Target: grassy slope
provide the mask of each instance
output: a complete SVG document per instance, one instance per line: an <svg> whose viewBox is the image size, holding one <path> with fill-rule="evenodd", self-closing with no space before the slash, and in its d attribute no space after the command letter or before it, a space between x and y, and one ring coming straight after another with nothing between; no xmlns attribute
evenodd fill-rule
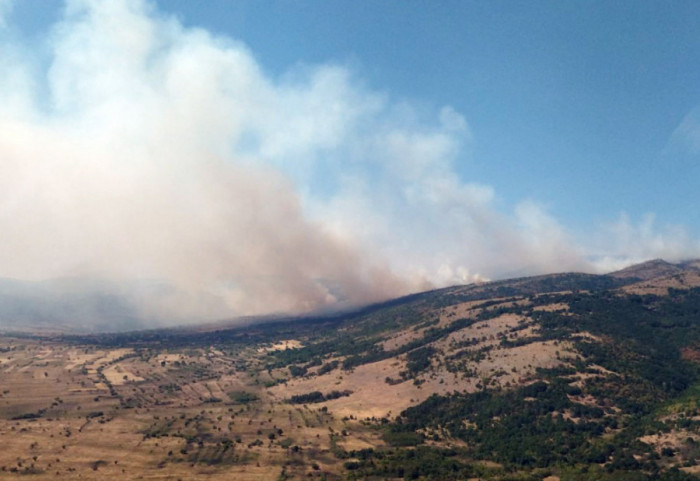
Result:
<svg viewBox="0 0 700 481"><path fill-rule="evenodd" d="M127 425L137 426L151 454L143 452L145 466L187 477L190 464L202 476L213 478L236 472L241 480L246 468L287 478L339 475L357 479L463 479L473 477L500 479L540 479L553 474L565 479L686 479L700 462L698 406L699 379L696 364L700 343L700 289L663 289L668 295L640 295L618 289L637 279L579 274L563 274L439 290L411 296L349 314L204 332L159 331L61 339L54 363L57 374L69 351L78 348L104 356L118 348L130 349L128 357L110 360L102 369L91 360L68 370L70 376L60 395L79 406L92 399L92 391L80 391L70 386L109 384L109 392L99 391L90 412L97 413L86 431L98 421L115 433ZM0 414L9 418L36 414L47 433L55 429L47 416L62 416L72 425L85 415L53 405L48 387L32 404L12 398ZM16 356L1 375L19 388L27 384L19 369L30 369L40 378L41 357L19 363ZM366 406L383 402L394 414L364 417ZM292 349L263 348L292 338L303 345ZM38 422L30 416L0 426L8 436L12 424ZM654 282L648 266L644 269L646 283ZM112 457L118 457L118 448L108 447ZM136 412L141 408L151 413L145 417Z"/></svg>

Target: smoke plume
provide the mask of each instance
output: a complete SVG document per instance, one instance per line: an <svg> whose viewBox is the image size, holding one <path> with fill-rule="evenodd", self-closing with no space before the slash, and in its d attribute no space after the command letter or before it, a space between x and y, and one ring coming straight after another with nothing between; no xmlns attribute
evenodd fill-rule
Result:
<svg viewBox="0 0 700 481"><path fill-rule="evenodd" d="M278 312L295 313L363 304L431 287L508 275L595 268L584 256L585 252L543 208L526 199L509 214L495 208L497 196L489 186L464 181L454 170L472 139L466 119L447 106L430 113L371 89L343 65L292 66L286 74L276 78L262 71L253 54L242 43L184 25L140 0L69 0L42 47L28 46L11 27L7 1L0 5L0 106L0 276L22 283L21 293L41 284L42 299L60 298L68 305L95 305L95 309L65 308L62 317L78 316L85 325L94 316L121 318L163 324ZM14 292L1 287L3 299L23 299L12 282ZM12 308L4 314L11 317L22 310Z"/></svg>

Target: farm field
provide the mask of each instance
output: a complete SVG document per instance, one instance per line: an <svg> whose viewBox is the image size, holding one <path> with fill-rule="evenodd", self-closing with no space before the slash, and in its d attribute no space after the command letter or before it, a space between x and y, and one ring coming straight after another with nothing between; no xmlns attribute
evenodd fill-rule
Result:
<svg viewBox="0 0 700 481"><path fill-rule="evenodd" d="M197 479L240 479L274 479L283 473L317 476L337 472L340 461L331 454L331 446L360 446L376 444L378 436L355 421L340 419L317 405L306 406L286 404L262 385L271 378L267 375L250 375L236 366L241 353L228 353L207 349L191 349L179 353L72 346L54 342L5 338L0 342L1 358L0 437L5 441L0 456L1 478L31 475L32 479Z"/></svg>

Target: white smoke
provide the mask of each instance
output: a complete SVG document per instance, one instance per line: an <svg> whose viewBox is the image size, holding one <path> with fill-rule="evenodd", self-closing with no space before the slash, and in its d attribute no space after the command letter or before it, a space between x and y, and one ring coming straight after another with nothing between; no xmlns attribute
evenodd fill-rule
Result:
<svg viewBox="0 0 700 481"><path fill-rule="evenodd" d="M602 227L597 233L591 250L600 253L596 258L594 264L598 272L608 272L651 259L663 259L670 262L676 262L700 257L700 242L692 237L685 227L680 225L666 225L658 226L655 215L649 213L635 223L627 213L622 213L616 221Z"/></svg>
<svg viewBox="0 0 700 481"><path fill-rule="evenodd" d="M489 186L464 181L454 170L472 139L467 121L449 106L429 114L365 86L348 68L338 65L295 67L278 79L263 73L252 53L241 43L182 25L141 0L70 0L59 23L54 26L42 53L1 34L0 64L0 277L33 280L71 278L100 280L101 286L158 285L163 289L118 289L141 318L169 323L275 312L304 312L326 307L359 305L426 288L507 275L594 268L583 256L583 250L541 206L525 200L511 214L496 210L497 196ZM5 0L0 5L0 18L10 11Z"/></svg>

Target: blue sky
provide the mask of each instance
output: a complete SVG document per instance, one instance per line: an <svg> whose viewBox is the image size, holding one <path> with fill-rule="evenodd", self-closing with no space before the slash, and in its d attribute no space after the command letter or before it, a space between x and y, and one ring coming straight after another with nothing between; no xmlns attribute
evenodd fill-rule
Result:
<svg viewBox="0 0 700 481"><path fill-rule="evenodd" d="M356 304L435 286L518 275L567 270L602 272L657 256L673 260L700 256L700 14L700 2L590 1L485 2L449 1L219 1L71 0L66 3L4 0L0 2L0 112L6 137L0 148L6 191L0 198L0 229L19 233L10 241L24 252L0 253L0 276L37 279L75 275L118 279L149 278L163 280L190 295L193 317L202 303L242 313L307 310L336 303Z"/></svg>
<svg viewBox="0 0 700 481"><path fill-rule="evenodd" d="M700 233L700 210L693 208L700 200L698 159L672 142L672 133L700 102L700 5L696 2L593 1L483 2L376 2L366 1L292 2L207 2L206 8L197 2L164 2L163 9L179 14L186 24L204 26L218 33L243 40L270 74L281 75L294 64L339 62L355 68L366 83L396 98L437 105L450 105L466 117L475 138L471 154L461 159L460 173L465 177L493 185L506 204L529 196L542 202L574 228L582 229L625 211L636 217L654 211L661 221L685 224Z"/></svg>

